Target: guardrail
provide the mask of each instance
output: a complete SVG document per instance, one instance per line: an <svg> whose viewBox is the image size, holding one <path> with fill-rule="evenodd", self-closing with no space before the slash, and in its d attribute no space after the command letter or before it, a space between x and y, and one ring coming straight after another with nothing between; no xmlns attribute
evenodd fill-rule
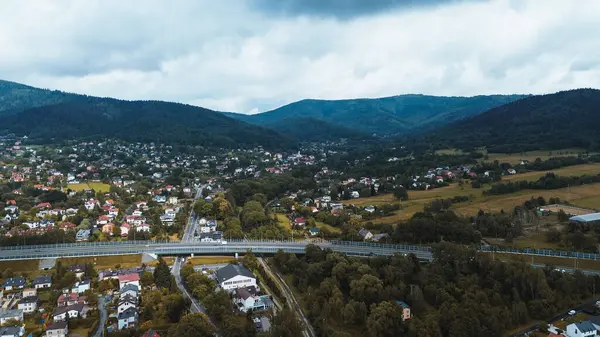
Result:
<svg viewBox="0 0 600 337"><path fill-rule="evenodd" d="M534 255L537 256L561 257L566 258L573 258L589 260L600 260L600 254L594 253L577 252L573 251L558 251L547 249L533 249L529 248L519 249L503 249L498 247L492 246L481 246L477 249L482 252L492 252L510 254Z"/></svg>

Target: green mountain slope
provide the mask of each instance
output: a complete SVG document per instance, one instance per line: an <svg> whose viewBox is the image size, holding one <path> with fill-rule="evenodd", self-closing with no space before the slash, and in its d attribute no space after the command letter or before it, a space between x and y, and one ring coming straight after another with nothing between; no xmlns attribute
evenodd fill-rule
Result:
<svg viewBox="0 0 600 337"><path fill-rule="evenodd" d="M557 149L579 147L594 150L600 149L600 96L600 90L592 89L578 89L550 94L530 97L492 109L482 114L438 129L421 137L418 142L432 144L438 147L457 147L466 149L485 146L491 151L513 153L526 150L545 149Z"/></svg>
<svg viewBox="0 0 600 337"><path fill-rule="evenodd" d="M264 125L267 127L284 135L297 139L310 142L325 141L335 141L340 139L359 140L371 139L373 137L362 132L340 126L334 125L314 118L300 117L293 117L277 121L275 123Z"/></svg>
<svg viewBox="0 0 600 337"><path fill-rule="evenodd" d="M402 95L391 97L372 99L328 100L304 100L290 104L274 110L254 115L228 114L228 116L258 125L269 125L285 119L296 117L313 118L324 121L328 123L371 134L387 135L392 134L405 134L416 130L429 129L436 126L448 124L480 113L527 96L521 95L501 95L466 97L443 97L420 95Z"/></svg>
<svg viewBox="0 0 600 337"><path fill-rule="evenodd" d="M10 82L0 82L0 114L4 114L0 130L22 134L41 141L51 141L78 138L94 138L111 137L133 141L151 141L221 147L241 147L261 145L270 148L282 148L295 145L295 140L266 128L245 123L208 109L183 104L155 101L126 101L108 98L102 98L38 89Z"/></svg>

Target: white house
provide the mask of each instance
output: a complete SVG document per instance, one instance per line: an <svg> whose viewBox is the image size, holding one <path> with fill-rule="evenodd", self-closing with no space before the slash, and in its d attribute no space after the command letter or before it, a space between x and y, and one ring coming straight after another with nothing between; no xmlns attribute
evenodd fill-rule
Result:
<svg viewBox="0 0 600 337"><path fill-rule="evenodd" d="M267 296L260 296L256 294L256 290L253 286L248 288L239 288L235 290L234 298L233 300L239 310L243 312L265 310L273 306L272 300Z"/></svg>
<svg viewBox="0 0 600 337"><path fill-rule="evenodd" d="M88 280L83 280L75 283L75 285L71 290L71 292L76 293L82 293L90 289L90 281Z"/></svg>
<svg viewBox="0 0 600 337"><path fill-rule="evenodd" d="M52 276L47 275L45 276L39 276L34 279L33 284L34 288L38 289L45 288L50 288L52 284L51 277Z"/></svg>
<svg viewBox="0 0 600 337"><path fill-rule="evenodd" d="M119 294L121 298L128 297L136 298L136 300L139 296L139 287L134 284L127 284L122 288L120 289Z"/></svg>
<svg viewBox="0 0 600 337"><path fill-rule="evenodd" d="M118 303L117 312L120 313L130 308L137 308L137 299L133 297L129 296L124 296L119 299Z"/></svg>
<svg viewBox="0 0 600 337"><path fill-rule="evenodd" d="M148 224L142 224L138 226L136 226L136 231L139 232L149 232L150 230L150 225Z"/></svg>
<svg viewBox="0 0 600 337"><path fill-rule="evenodd" d="M117 319L118 317L118 329L121 330L135 327L138 321L138 313L136 309L134 308L129 308L124 311L118 314Z"/></svg>
<svg viewBox="0 0 600 337"><path fill-rule="evenodd" d="M23 311L19 309L12 309L14 310L10 310L0 311L0 325L4 325L7 321L12 320L23 321Z"/></svg>
<svg viewBox="0 0 600 337"><path fill-rule="evenodd" d="M84 304L75 304L70 306L64 307L57 307L53 313L52 315L53 319L55 322L60 321L65 321L68 314L69 318L77 318L81 316L82 316Z"/></svg>
<svg viewBox="0 0 600 337"><path fill-rule="evenodd" d="M87 210L89 211L93 211L96 207L98 205L98 201L97 201L93 199L88 199L90 200L86 201L84 205Z"/></svg>
<svg viewBox="0 0 600 337"><path fill-rule="evenodd" d="M568 325L566 330L568 337L583 337L596 336L597 329L590 321L584 321L580 323L573 323Z"/></svg>
<svg viewBox="0 0 600 337"><path fill-rule="evenodd" d="M118 277L119 281L119 288L121 289L130 284L135 285L139 290L140 286L140 279L139 274L136 273L121 275Z"/></svg>
<svg viewBox="0 0 600 337"><path fill-rule="evenodd" d="M68 333L68 323L65 321L59 321L61 322L56 322L48 326L46 330L46 337L67 337Z"/></svg>
<svg viewBox="0 0 600 337"><path fill-rule="evenodd" d="M22 310L25 313L29 313L33 312L37 310L38 302L38 297L36 296L29 296L27 297L23 297L20 301L18 305L18 309Z"/></svg>
<svg viewBox="0 0 600 337"><path fill-rule="evenodd" d="M7 326L5 327L0 327L0 336L3 337L20 337L24 335L25 334L25 330L24 326Z"/></svg>
<svg viewBox="0 0 600 337"><path fill-rule="evenodd" d="M230 264L226 266L217 270L216 273L216 277L220 287L225 290L233 290L239 288L253 287L257 287L256 278L248 269L240 265Z"/></svg>

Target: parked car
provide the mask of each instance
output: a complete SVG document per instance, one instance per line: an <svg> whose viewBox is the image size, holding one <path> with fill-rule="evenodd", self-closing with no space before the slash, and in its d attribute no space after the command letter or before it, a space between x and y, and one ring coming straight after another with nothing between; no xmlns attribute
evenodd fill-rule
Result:
<svg viewBox="0 0 600 337"><path fill-rule="evenodd" d="M576 311L575 310L571 310L567 313L572 316L576 314Z"/></svg>

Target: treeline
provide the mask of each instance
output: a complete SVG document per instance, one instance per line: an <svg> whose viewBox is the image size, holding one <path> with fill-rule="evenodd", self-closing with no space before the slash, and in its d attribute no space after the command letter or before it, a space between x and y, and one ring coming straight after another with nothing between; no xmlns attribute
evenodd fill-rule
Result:
<svg viewBox="0 0 600 337"><path fill-rule="evenodd" d="M565 188L571 186L577 186L587 184L597 183L600 182L600 174L588 176L589 175L567 177L559 176L553 173L547 173L547 174L535 181L529 181L525 180L514 182L499 183L495 184L488 190L484 191L484 194L489 195L497 195L514 193L524 189L547 190Z"/></svg>
<svg viewBox="0 0 600 337"><path fill-rule="evenodd" d="M367 336L372 337L456 337L503 336L506 331L536 320L545 320L588 299L600 284L600 278L596 276L587 276L579 272L572 274L557 272L553 268L535 269L522 262L507 263L493 260L488 256L478 256L475 250L448 243L441 243L434 247L434 261L423 266L415 256L374 257L369 259L348 257L312 246L307 247L305 257L278 252L273 259L277 268L292 279L292 283L301 294L308 318L320 336L335 337ZM410 305L412 318L404 321L399 300Z"/></svg>
<svg viewBox="0 0 600 337"><path fill-rule="evenodd" d="M56 230L51 230L39 235L15 236L4 236L0 237L0 246L7 246L30 245L50 244L65 243L75 243L75 233L72 231L65 231L58 229L54 229Z"/></svg>

